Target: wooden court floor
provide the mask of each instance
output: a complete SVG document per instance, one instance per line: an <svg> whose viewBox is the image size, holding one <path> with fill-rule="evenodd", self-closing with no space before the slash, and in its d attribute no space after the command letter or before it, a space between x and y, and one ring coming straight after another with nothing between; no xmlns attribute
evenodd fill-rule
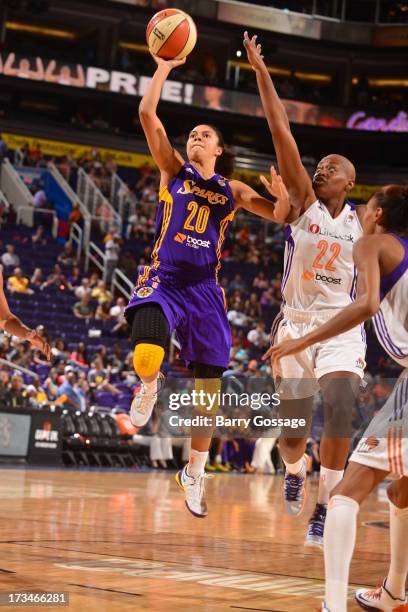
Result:
<svg viewBox="0 0 408 612"><path fill-rule="evenodd" d="M316 492L316 482L311 483L311 492L305 517L294 519L283 514L281 497L282 477L276 476L219 474L207 484L209 515L206 519L194 519L185 509L183 496L170 473L99 472L47 470L0 469L0 591L70 592L70 611L89 612L151 610L159 612L222 611L301 611L318 610L323 592L323 556L319 551L304 548L303 539L307 520ZM351 582L355 585L375 585L382 580L388 566L388 509L383 488L367 501L359 518L358 540L351 571ZM24 609L0 605L0 610ZM350 599L350 610L360 610Z"/></svg>

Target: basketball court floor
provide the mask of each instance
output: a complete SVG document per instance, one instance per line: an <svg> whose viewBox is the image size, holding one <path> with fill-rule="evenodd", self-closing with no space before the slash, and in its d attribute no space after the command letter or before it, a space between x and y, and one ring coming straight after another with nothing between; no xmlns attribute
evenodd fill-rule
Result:
<svg viewBox="0 0 408 612"><path fill-rule="evenodd" d="M317 481L311 483L312 494L304 518L292 519L284 514L281 497L282 478L278 476L220 474L207 482L209 517L195 520L185 509L183 496L170 473L158 472L144 473L92 471L0 469L0 568L1 591L69 592L69 610L85 612L151 610L160 612L221 611L317 611L323 594L323 556L320 551L302 547L306 524L314 503ZM385 575L388 564L388 508L383 487L366 502L360 515L356 551L351 570L352 592L355 585L377 585ZM23 609L19 607L1 606L0 609ZM360 610L351 602L350 610Z"/></svg>

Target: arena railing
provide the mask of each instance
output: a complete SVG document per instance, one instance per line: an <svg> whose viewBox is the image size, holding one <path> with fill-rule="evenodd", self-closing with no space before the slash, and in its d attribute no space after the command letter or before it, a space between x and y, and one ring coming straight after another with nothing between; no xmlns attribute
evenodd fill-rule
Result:
<svg viewBox="0 0 408 612"><path fill-rule="evenodd" d="M81 254L83 246L83 232L77 223L72 223L70 230L70 235L69 239L70 243L76 245L76 261L79 262L81 257Z"/></svg>
<svg viewBox="0 0 408 612"><path fill-rule="evenodd" d="M14 208L17 212L20 207L25 207L25 214L21 216L21 221L27 225L32 226L32 217L29 212L32 208L32 195L15 169L8 159L4 159L1 165L0 184L0 188L9 202L12 203Z"/></svg>
<svg viewBox="0 0 408 612"><path fill-rule="evenodd" d="M106 256L103 252L95 243L91 241L88 247L85 252L85 271L88 271L90 262L92 262L102 273L103 277L105 277L106 269Z"/></svg>
<svg viewBox="0 0 408 612"><path fill-rule="evenodd" d="M101 231L105 233L112 231L120 233L122 222L121 217L96 185L89 175L82 168L78 168L77 193L80 198L93 218L98 218Z"/></svg>
<svg viewBox="0 0 408 612"><path fill-rule="evenodd" d="M127 221L128 217L135 213L137 204L135 196L133 195L128 186L117 173L112 173L110 188L110 199L112 204L119 214L124 224Z"/></svg>
<svg viewBox="0 0 408 612"><path fill-rule="evenodd" d="M47 214L52 216L52 235L55 239L58 234L58 218L55 211L50 209L42 208L35 208L31 205L32 206L21 206L17 209L16 222L18 224L22 222L30 227L34 227L34 213L38 213Z"/></svg>
<svg viewBox="0 0 408 612"><path fill-rule="evenodd" d="M126 298L130 300L132 294L134 289L135 284L118 268L116 268L113 274L111 284L111 290L114 294L115 289L123 294Z"/></svg>

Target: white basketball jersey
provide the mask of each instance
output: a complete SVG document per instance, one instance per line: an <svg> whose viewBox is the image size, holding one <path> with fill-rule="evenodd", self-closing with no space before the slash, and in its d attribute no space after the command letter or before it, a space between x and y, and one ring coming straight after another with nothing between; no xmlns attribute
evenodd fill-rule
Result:
<svg viewBox="0 0 408 612"><path fill-rule="evenodd" d="M402 238L394 234L394 237L400 241L405 250L405 255L402 261L393 272L381 278L380 293L381 302L379 311L374 318L374 325L378 339L387 353L399 364L404 367L408 367L408 240Z"/></svg>
<svg viewBox="0 0 408 612"><path fill-rule="evenodd" d="M353 245L363 233L354 204L346 203L341 213L334 219L323 204L317 200L293 223L285 227L285 257L282 290L285 304L292 308L302 310L340 309L351 303L355 296L356 272L352 254Z"/></svg>

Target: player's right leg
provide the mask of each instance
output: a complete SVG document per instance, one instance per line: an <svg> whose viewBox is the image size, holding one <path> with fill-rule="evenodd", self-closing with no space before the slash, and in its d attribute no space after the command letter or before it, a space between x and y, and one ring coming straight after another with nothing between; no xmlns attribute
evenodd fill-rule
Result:
<svg viewBox="0 0 408 612"><path fill-rule="evenodd" d="M130 411L130 418L133 425L137 427L143 427L149 420L157 400L157 396L163 385L164 378L160 371L165 353L165 349L169 336L169 323L159 303L150 302L136 307L133 314L132 327L132 346L134 346L133 362L136 373L142 382L141 388L133 398Z"/></svg>

